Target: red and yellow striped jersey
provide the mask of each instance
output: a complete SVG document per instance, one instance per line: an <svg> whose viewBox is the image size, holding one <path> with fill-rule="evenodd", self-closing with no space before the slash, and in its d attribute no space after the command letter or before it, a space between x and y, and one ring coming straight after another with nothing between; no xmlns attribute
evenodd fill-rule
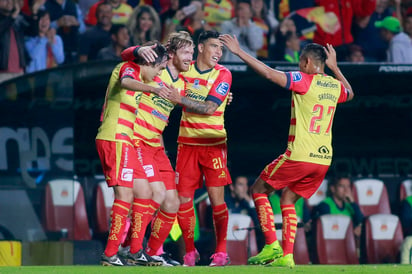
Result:
<svg viewBox="0 0 412 274"><path fill-rule="evenodd" d="M120 81L122 78L129 77L139 81L141 81L140 70L140 66L130 61L128 62L122 62L116 66L112 73L106 93L105 100L102 113L101 122L96 139L112 141L117 141L126 142L132 144L133 130L133 126L136 116L137 107L142 93L128 90L125 89L120 86Z"/></svg>
<svg viewBox="0 0 412 274"><path fill-rule="evenodd" d="M221 144L226 142L226 131L224 127L224 113L227 102L227 96L231 87L232 77L231 72L223 66L218 64L211 69L204 71L199 71L194 61L191 65L189 70L183 74L187 81L186 97L190 98L194 100L203 101L209 100L218 104L219 106L213 115L199 114L194 113L183 107L179 132L178 143L193 145L214 145Z"/></svg>
<svg viewBox="0 0 412 274"><path fill-rule="evenodd" d="M286 88L292 90L291 117L288 141L288 148L284 156L292 160L315 163L325 165L330 165L333 153L331 144L332 140L332 124L337 104L347 101L348 92L341 82L334 78L323 74L314 74L310 75L302 72L286 72L287 80Z"/></svg>
<svg viewBox="0 0 412 274"><path fill-rule="evenodd" d="M161 146L160 138L169 120L169 116L175 105L171 101L162 98L152 93L148 93L144 92L141 97L135 122L134 129L134 139L141 140L151 146L157 147ZM180 91L183 96L186 88L186 82L183 77L179 74L178 78L175 80L167 68L161 72L160 78L156 77L150 85L160 86L164 83L170 86L172 85Z"/></svg>

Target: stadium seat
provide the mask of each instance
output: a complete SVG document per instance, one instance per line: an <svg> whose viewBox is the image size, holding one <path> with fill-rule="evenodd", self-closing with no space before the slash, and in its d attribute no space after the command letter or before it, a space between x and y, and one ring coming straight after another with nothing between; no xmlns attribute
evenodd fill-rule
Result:
<svg viewBox="0 0 412 274"><path fill-rule="evenodd" d="M400 201L404 200L407 197L412 195L412 180L405 180L401 183L400 188Z"/></svg>
<svg viewBox="0 0 412 274"><path fill-rule="evenodd" d="M227 252L229 256L231 261L231 265L246 265L249 257L257 254L257 245L253 221L250 216L241 214L229 214L228 228L227 237Z"/></svg>
<svg viewBox="0 0 412 274"><path fill-rule="evenodd" d="M105 233L109 231L110 214L114 200L114 193L113 189L108 187L106 182L102 181L97 184L96 191L96 210L95 214L96 222L96 233Z"/></svg>
<svg viewBox="0 0 412 274"><path fill-rule="evenodd" d="M400 250L403 240L403 235L401 225L398 216L391 214L375 214L368 217L365 223L365 243L367 262L372 264L391 263L399 263L399 256Z"/></svg>
<svg viewBox="0 0 412 274"><path fill-rule="evenodd" d="M309 254L307 243L306 234L303 227L298 227L296 233L294 245L294 253L293 251L295 263L299 265L305 264L309 264L310 263ZM281 225L282 223L282 215L280 214L275 214L275 224L278 224L277 227ZM282 230L280 229L276 229L277 240L278 239L282 244ZM298 218L298 224L300 221L299 216Z"/></svg>
<svg viewBox="0 0 412 274"><path fill-rule="evenodd" d="M361 179L355 181L353 185L353 192L355 200L359 205L361 210L365 217L375 214L383 213L387 214L391 213L389 200L387 190L385 185L382 180L372 179Z"/></svg>
<svg viewBox="0 0 412 274"><path fill-rule="evenodd" d="M324 179L322 183L319 187L317 191L308 199L307 200L307 204L309 208L310 209L311 209L317 205L326 198L328 186L328 180L326 179Z"/></svg>
<svg viewBox="0 0 412 274"><path fill-rule="evenodd" d="M57 179L48 182L46 186L44 201L43 224L46 232L57 233L62 233L63 231L67 231L67 240L91 240L91 234L87 214L83 190L81 185L78 181L67 179Z"/></svg>
<svg viewBox="0 0 412 274"><path fill-rule="evenodd" d="M358 264L359 262L357 255L353 230L352 222L349 216L343 215L336 215L326 214L328 215L323 215L317 220L316 227L316 244L318 259L320 264Z"/></svg>

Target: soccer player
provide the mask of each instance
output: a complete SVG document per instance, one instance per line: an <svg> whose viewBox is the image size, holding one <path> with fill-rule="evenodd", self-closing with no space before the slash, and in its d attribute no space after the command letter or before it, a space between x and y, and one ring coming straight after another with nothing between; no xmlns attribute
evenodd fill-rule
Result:
<svg viewBox="0 0 412 274"><path fill-rule="evenodd" d="M162 134L168 123L169 116L176 104L155 94L144 92L141 97L138 112L134 126L134 135L133 142L138 154L142 159L144 168L152 190L153 192L152 205L154 209L160 208L152 222L152 231L147 246L147 253L154 258L162 261L164 266L170 265L170 261L167 254L163 254L155 255L166 239L174 223L179 207L179 201L176 189L175 177L175 173L167 156L162 141ZM188 71L192 60L194 51L194 44L189 32L182 31L178 33L173 33L168 36L167 49L170 57L165 70L163 70L160 76L155 78L153 85L158 86L172 86L176 89L184 96L186 88L186 82L180 72Z"/></svg>
<svg viewBox="0 0 412 274"><path fill-rule="evenodd" d="M141 97L141 92L149 92L165 98L170 91L167 87L154 87L147 84L165 68L168 58L166 48L159 43L155 43L156 47L150 47L156 52L157 57L153 62L149 63L142 58L138 58L134 61L123 62L117 65L112 73L106 93L101 122L96 139L96 145L107 184L114 189L115 199L112 207L110 229L107 244L101 259L102 265L112 265L121 266L126 264L117 255L119 245L129 211L132 205L132 225L133 235L131 242L132 252L126 257L129 264L158 265L162 264L148 256L142 248L142 241L144 234L144 225L145 219L141 218L148 209L149 202L152 197L152 193L142 166L134 149L132 141L133 135L133 125L136 117L135 113Z"/></svg>
<svg viewBox="0 0 412 274"><path fill-rule="evenodd" d="M338 67L334 48L328 44L325 48L317 44L309 44L305 46L301 54L299 63L300 71L290 72L282 72L271 68L241 50L236 37L227 34L220 37L224 45L258 73L269 80L292 91L291 116L287 151L265 167L252 187L252 193L261 227L265 236L266 244L260 253L248 260L248 264L265 264L270 262L272 266L294 267L293 248L297 224L296 214L294 204L300 197L309 198L319 187L329 167L332 157L332 134L331 130L333 119L337 104L351 100L354 94L350 85ZM268 194L278 189L284 189L280 200L282 215L282 248L276 237L273 212L268 199ZM324 73L325 63L335 75L336 79Z"/></svg>
<svg viewBox="0 0 412 274"><path fill-rule="evenodd" d="M223 46L219 38L219 33L215 31L206 31L200 34L198 44L198 55L196 60L184 75L188 82L188 88L184 97L175 92L170 93L171 100L183 105L178 140L178 151L176 167L177 187L181 204L178 213L178 220L184 237L186 252L184 259L184 266L194 266L199 257L199 252L195 249L194 240L195 214L193 206L193 201L195 190L201 187L205 178L207 189L212 206L214 227L216 236L216 251L211 257L212 261L209 266L223 266L230 263L227 253L226 241L228 221L228 210L224 198L224 186L230 184L231 180L227 165L227 148L226 143L227 135L224 126L224 113L232 80L231 72L226 68L218 63L222 55Z"/></svg>

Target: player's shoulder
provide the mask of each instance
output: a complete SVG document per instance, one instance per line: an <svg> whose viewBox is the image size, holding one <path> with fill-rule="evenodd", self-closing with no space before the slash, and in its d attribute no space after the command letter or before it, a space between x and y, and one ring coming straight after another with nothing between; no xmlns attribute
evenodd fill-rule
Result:
<svg viewBox="0 0 412 274"><path fill-rule="evenodd" d="M230 76L232 75L230 70L224 66L220 64L216 64L214 68L214 70L218 72L219 74L219 75L232 77Z"/></svg>

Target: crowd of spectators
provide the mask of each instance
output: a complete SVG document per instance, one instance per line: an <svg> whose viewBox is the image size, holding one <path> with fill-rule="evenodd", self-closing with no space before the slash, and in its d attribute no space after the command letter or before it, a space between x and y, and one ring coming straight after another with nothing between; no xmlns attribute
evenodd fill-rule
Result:
<svg viewBox="0 0 412 274"><path fill-rule="evenodd" d="M338 54L339 61L362 63L373 62L412 63L412 0L99 0L0 0L0 82L22 74L54 67L59 65L103 59L119 60L121 50L132 44L141 44L151 40L158 40L164 43L169 33L186 29L196 41L200 31L214 29L224 33L236 34L242 48L252 55L266 61L298 62L300 47L311 41L324 45L328 43L334 46ZM323 7L322 13L317 13L318 21L301 11ZM224 52L222 62L241 62L228 52ZM334 27L332 32L324 26Z"/></svg>

